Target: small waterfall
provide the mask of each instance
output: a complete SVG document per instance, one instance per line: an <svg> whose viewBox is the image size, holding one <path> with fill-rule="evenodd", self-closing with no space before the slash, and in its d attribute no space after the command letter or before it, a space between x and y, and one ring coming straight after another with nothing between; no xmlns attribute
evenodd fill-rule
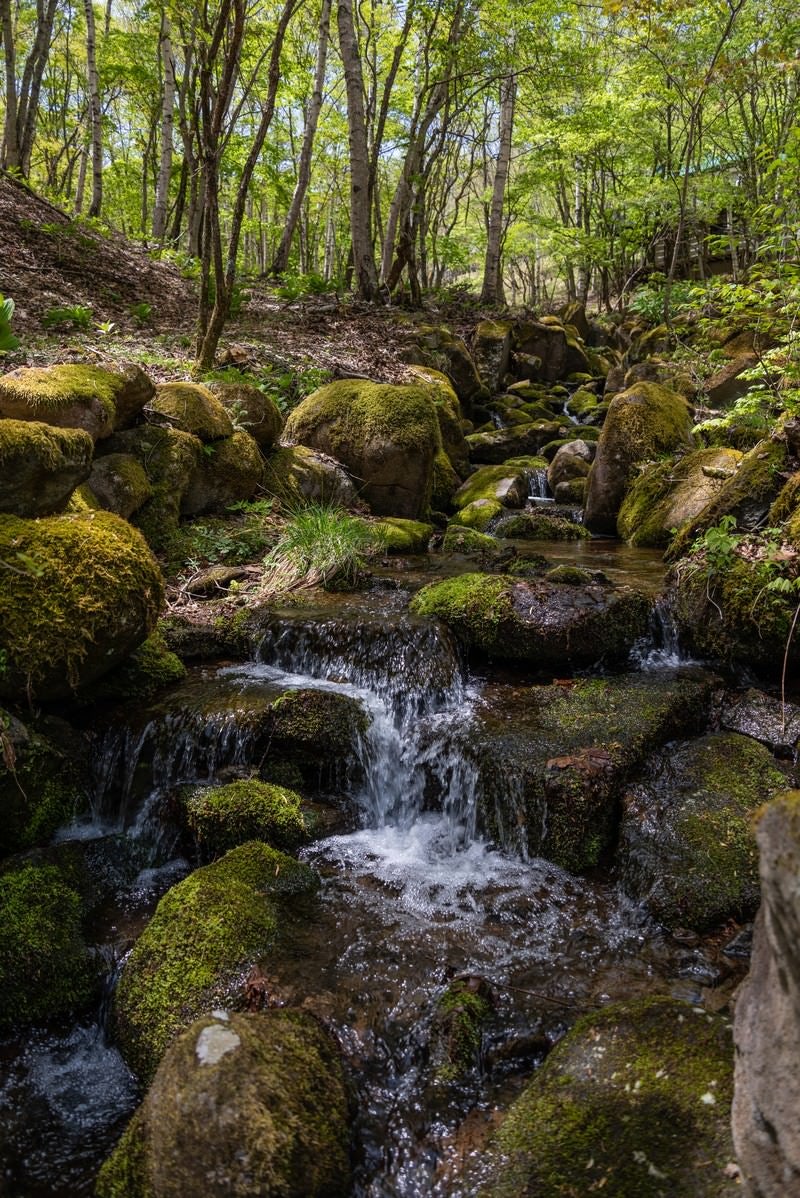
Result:
<svg viewBox="0 0 800 1198"><path fill-rule="evenodd" d="M649 624L648 635L635 644L631 652L631 664L640 670L668 669L683 665L697 664L693 658L682 650L677 627L671 608L665 596L660 596L652 606Z"/></svg>
<svg viewBox="0 0 800 1198"><path fill-rule="evenodd" d="M546 468L540 468L527 471L528 483L528 498L530 502L554 502L553 497L550 491L547 479L547 472Z"/></svg>

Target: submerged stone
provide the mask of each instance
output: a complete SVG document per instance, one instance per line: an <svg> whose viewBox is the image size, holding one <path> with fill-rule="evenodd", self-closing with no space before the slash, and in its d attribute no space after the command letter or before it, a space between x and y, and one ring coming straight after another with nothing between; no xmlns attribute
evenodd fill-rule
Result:
<svg viewBox="0 0 800 1198"><path fill-rule="evenodd" d="M301 797L289 789L250 778L221 786L197 788L186 795L183 801L186 823L197 844L202 860L217 857L249 840L257 839L288 852L295 850L308 839L308 831L300 807Z"/></svg>

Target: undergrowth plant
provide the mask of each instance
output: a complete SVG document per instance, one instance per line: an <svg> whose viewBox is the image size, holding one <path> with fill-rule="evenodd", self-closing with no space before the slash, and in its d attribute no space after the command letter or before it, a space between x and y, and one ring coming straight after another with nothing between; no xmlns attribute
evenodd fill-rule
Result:
<svg viewBox="0 0 800 1198"><path fill-rule="evenodd" d="M275 545L264 561L265 570L261 588L262 596L315 586L353 586L363 568L368 556L379 551L382 545L381 537L363 521L332 505L314 503L292 512Z"/></svg>
<svg viewBox="0 0 800 1198"><path fill-rule="evenodd" d="M47 329L66 329L85 330L91 328L92 322L92 308L81 305L74 305L62 307L54 307L48 310L42 319L43 326Z"/></svg>
<svg viewBox="0 0 800 1198"><path fill-rule="evenodd" d="M0 295L0 356L19 347L19 339L12 333L11 324L15 310L14 299Z"/></svg>

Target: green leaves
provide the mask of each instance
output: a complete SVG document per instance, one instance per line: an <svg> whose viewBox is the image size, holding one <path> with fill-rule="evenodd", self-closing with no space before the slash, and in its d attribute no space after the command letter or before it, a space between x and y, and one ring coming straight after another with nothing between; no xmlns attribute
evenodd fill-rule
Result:
<svg viewBox="0 0 800 1198"><path fill-rule="evenodd" d="M15 310L15 305L13 299L4 297L0 293L0 356L19 347L20 341L11 331L11 323Z"/></svg>

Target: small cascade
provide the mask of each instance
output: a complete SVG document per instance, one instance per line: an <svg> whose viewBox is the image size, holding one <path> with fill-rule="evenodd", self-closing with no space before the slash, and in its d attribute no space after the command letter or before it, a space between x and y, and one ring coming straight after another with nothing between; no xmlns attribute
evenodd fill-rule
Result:
<svg viewBox="0 0 800 1198"><path fill-rule="evenodd" d="M666 597L662 595L658 597L652 608L649 624L648 635L635 644L631 652L631 664L640 670L668 669L683 665L696 664L695 660L681 648L678 630L670 605Z"/></svg>
<svg viewBox="0 0 800 1198"><path fill-rule="evenodd" d="M527 472L528 478L528 501L534 503L553 503L554 499L550 491L547 479L547 472L546 468L531 469Z"/></svg>

